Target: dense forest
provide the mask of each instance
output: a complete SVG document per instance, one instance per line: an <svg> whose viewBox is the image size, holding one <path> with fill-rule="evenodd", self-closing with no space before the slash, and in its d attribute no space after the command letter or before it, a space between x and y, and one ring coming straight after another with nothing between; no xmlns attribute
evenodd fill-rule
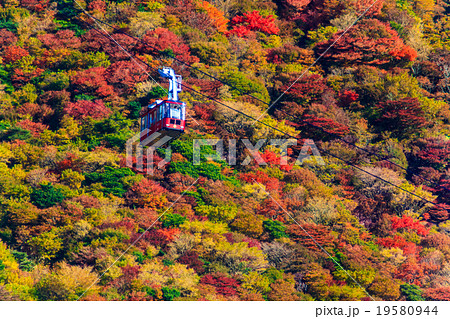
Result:
<svg viewBox="0 0 450 319"><path fill-rule="evenodd" d="M0 0L0 300L410 300L450 300L450 0L209 0ZM157 167L167 153L166 144L152 159L156 170L151 174L127 163L125 142L139 132L139 114L148 104L167 95L168 82L156 72L162 66L172 67L183 79L185 86L179 98L187 104L187 127L183 136L170 142L172 160ZM199 166L192 163L194 139L224 139L226 154L230 141L248 139L253 146L262 141L256 154L266 165L254 160L243 143L237 142L236 165L211 155L214 147L204 146ZM305 140L313 140L322 157L295 162ZM295 136L298 145L275 145L269 139L282 139Z"/></svg>

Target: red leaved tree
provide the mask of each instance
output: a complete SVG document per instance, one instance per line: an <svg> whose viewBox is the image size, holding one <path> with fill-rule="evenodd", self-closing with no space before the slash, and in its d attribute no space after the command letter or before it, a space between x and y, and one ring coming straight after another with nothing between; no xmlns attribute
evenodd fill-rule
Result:
<svg viewBox="0 0 450 319"><path fill-rule="evenodd" d="M360 15L364 13L364 16L368 17L377 16L380 14L382 9L385 2L385 0L380 0L376 1L370 0L351 0L347 2L348 6L354 9L358 15Z"/></svg>
<svg viewBox="0 0 450 319"><path fill-rule="evenodd" d="M280 30L275 23L275 18L271 15L266 17L262 17L258 11L253 11L249 13L245 13L241 16L234 17L231 21L232 29L228 33L228 35L235 35L239 37L244 37L252 31L256 31L261 32L267 34L278 34Z"/></svg>
<svg viewBox="0 0 450 319"><path fill-rule="evenodd" d="M277 200L277 204L272 198L268 198L261 202L261 203L256 211L256 213L264 216L273 220L276 220L284 223L288 219L289 219L288 215L285 213L286 209L285 207L280 207L280 205L284 206L283 203L278 202Z"/></svg>
<svg viewBox="0 0 450 319"><path fill-rule="evenodd" d="M182 42L180 38L172 32L167 29L163 28L157 28L157 29L147 32L142 39L143 41L137 45L137 50L141 53L155 55L160 55L162 51L173 55L177 58L187 63L195 63L200 60L196 57L190 55L190 50L188 46Z"/></svg>
<svg viewBox="0 0 450 319"><path fill-rule="evenodd" d="M28 119L26 119L19 121L16 125L20 127L29 131L34 137L38 137L44 130L48 129L48 126L40 123L36 123Z"/></svg>
<svg viewBox="0 0 450 319"><path fill-rule="evenodd" d="M272 177L269 177L266 173L262 172L258 172L256 173L242 173L238 175L238 179L247 183L252 184L258 183L264 185L268 191L280 191L282 187L282 183L276 178Z"/></svg>
<svg viewBox="0 0 450 319"><path fill-rule="evenodd" d="M144 70L148 69L145 65L141 64L141 67L137 66L134 61L127 60L129 61L119 61L112 64L108 67L105 73L105 77L110 84L114 87L119 94L130 92L134 87L136 83L144 81L148 77Z"/></svg>
<svg viewBox="0 0 450 319"><path fill-rule="evenodd" d="M51 171L57 174L61 174L64 170L69 169L73 171L80 172L82 171L82 167L84 163L82 159L80 158L75 154L69 152L66 155L62 160L56 162L55 165L55 169ZM86 197L81 197L80 202L84 207L91 207L91 205L94 205L96 209L97 207L98 200L97 202L94 198Z"/></svg>
<svg viewBox="0 0 450 319"><path fill-rule="evenodd" d="M144 246L146 241L152 245L157 246L165 246L174 240L176 236L180 234L180 230L178 228L174 228L154 229L152 228L143 236ZM133 243L142 235L138 233L130 238L130 243ZM137 243L140 244L142 243Z"/></svg>
<svg viewBox="0 0 450 319"><path fill-rule="evenodd" d="M25 49L21 47L13 45L7 47L4 51L3 56L3 62L6 63L13 63L19 60L24 57L29 55L29 52Z"/></svg>
<svg viewBox="0 0 450 319"><path fill-rule="evenodd" d="M6 29L0 29L0 52L5 48L6 48L10 45L15 44L17 41L17 37L10 31Z"/></svg>
<svg viewBox="0 0 450 319"><path fill-rule="evenodd" d="M198 123L197 127L203 131L207 132L208 133L213 133L216 129L216 123L214 117L215 106L214 104L196 103L194 106L194 112ZM197 123L192 123L193 126Z"/></svg>
<svg viewBox="0 0 450 319"><path fill-rule="evenodd" d="M149 208L158 209L163 207L167 201L166 197L163 195L166 193L166 189L165 189L156 182L148 179L144 179L139 182L133 185L128 191L125 195L126 200L127 204L139 207L145 207Z"/></svg>
<svg viewBox="0 0 450 319"><path fill-rule="evenodd" d="M361 21L351 28L347 33L343 34L344 31L337 32L331 39L320 43L316 46L316 52L323 55L322 60L325 65L335 64L340 65L364 64L385 66L390 65L394 65L400 62L404 63L414 61L418 54L410 47L404 44L402 40L398 35L396 31L386 24L376 19L366 19ZM334 45L329 49L332 44Z"/></svg>
<svg viewBox="0 0 450 319"><path fill-rule="evenodd" d="M116 61L120 60L129 59L129 55L121 49L123 48L127 51L133 53L137 41L129 36L122 33L114 33L110 35L114 40L113 42L106 34L99 34L103 31L90 30L82 36L82 49L86 52L103 52L107 53L111 61ZM121 48L116 43L120 44Z"/></svg>
<svg viewBox="0 0 450 319"><path fill-rule="evenodd" d="M287 234L289 234L289 237L310 250L318 252L322 252L321 246L322 247L329 252L335 245L335 239L330 233L330 229L326 226L321 225L309 224L304 223L300 225L296 224L292 224L288 226L287 230Z"/></svg>
<svg viewBox="0 0 450 319"><path fill-rule="evenodd" d="M307 137L323 139L328 139L331 137L330 134L342 137L350 133L348 126L339 123L331 119L306 114L302 123L298 120L294 119L302 128L302 137Z"/></svg>
<svg viewBox="0 0 450 319"><path fill-rule="evenodd" d="M44 46L50 49L57 50L66 48L75 49L79 48L81 45L81 40L77 37L75 35L74 31L70 30L60 30L53 34L48 34L38 35L38 39L42 42Z"/></svg>
<svg viewBox="0 0 450 319"><path fill-rule="evenodd" d="M102 67L96 67L81 71L80 71L71 77L71 83L74 93L79 94L84 94L88 95L97 96L101 98L109 97L114 95L114 91L112 87L106 82L105 75L106 69Z"/></svg>
<svg viewBox="0 0 450 319"><path fill-rule="evenodd" d="M207 285L214 286L217 293L226 296L231 296L237 294L237 289L239 285L236 279L230 278L223 274L219 273L215 273L211 274L207 274L201 278L200 283Z"/></svg>
<svg viewBox="0 0 450 319"><path fill-rule="evenodd" d="M93 12L96 13L104 13L106 10L106 5L104 1L100 0L94 0L89 3L87 7L88 10Z"/></svg>
<svg viewBox="0 0 450 319"><path fill-rule="evenodd" d="M427 300L449 301L450 301L450 287L446 286L447 287L431 288L425 289L424 294Z"/></svg>
<svg viewBox="0 0 450 319"><path fill-rule="evenodd" d="M447 167L450 162L450 143L448 140L440 139L428 138L430 139L422 139L417 141L418 151L414 154L417 159L419 165L430 166L440 171L444 171Z"/></svg>
<svg viewBox="0 0 450 319"><path fill-rule="evenodd" d="M350 107L355 102L359 99L359 94L351 90L349 90L343 89L339 94L339 104L337 104L341 107Z"/></svg>
<svg viewBox="0 0 450 319"><path fill-rule="evenodd" d="M430 209L427 213L424 214L424 218L430 222L439 223L446 221L450 218L450 205L449 205L443 203L436 205Z"/></svg>
<svg viewBox="0 0 450 319"><path fill-rule="evenodd" d="M281 14L285 19L299 22L305 30L309 30L317 28L320 24L324 23L331 18L339 15L348 5L347 1L312 0L281 0L280 3L280 8Z"/></svg>
<svg viewBox="0 0 450 319"><path fill-rule="evenodd" d="M41 12L47 9L48 6L50 2L49 0L20 0L20 3L21 5L29 10L37 12Z"/></svg>
<svg viewBox="0 0 450 319"><path fill-rule="evenodd" d="M43 103L38 104L34 103L26 103L21 105L17 107L17 112L22 115L29 115L33 117L33 121L36 122L42 121L44 118L50 116L53 112L53 110L47 105Z"/></svg>
<svg viewBox="0 0 450 319"><path fill-rule="evenodd" d="M24 69L20 68L16 68L15 70L14 68L12 75L11 74L11 79L15 87L16 86L20 86L24 85L30 81L32 79L40 76L44 71L44 69L38 68Z"/></svg>
<svg viewBox="0 0 450 319"><path fill-rule="evenodd" d="M402 249L404 254L407 255L413 255L417 253L418 251L416 244L406 241L406 239L405 238L398 235L396 235L392 238L388 237L384 238L379 238L377 242L380 245L387 248L398 248Z"/></svg>
<svg viewBox="0 0 450 319"><path fill-rule="evenodd" d="M204 262L200 260L198 255L196 252L192 251L188 251L179 257L177 261L183 264L187 265L188 268L192 268L193 269L199 274L203 273L206 270L203 268Z"/></svg>
<svg viewBox="0 0 450 319"><path fill-rule="evenodd" d="M281 86L279 90L282 92L285 92L285 100L295 102L299 104L305 104L313 102L318 101L323 93L328 89L325 79L321 76L316 74L311 74L303 76L297 80L297 76L295 75L292 76L287 80L285 85Z"/></svg>
<svg viewBox="0 0 450 319"><path fill-rule="evenodd" d="M418 264L415 258L411 258L402 264L397 271L396 276L396 278L402 279L402 280L411 284L421 285L422 281L424 277L424 271L422 265Z"/></svg>
<svg viewBox="0 0 450 319"><path fill-rule="evenodd" d="M430 231L422 224L417 220L416 220L409 216L405 216L401 217L393 216L392 219L392 228L395 230L399 229L412 230L416 231L418 235L426 236Z"/></svg>
<svg viewBox="0 0 450 319"><path fill-rule="evenodd" d="M133 217L136 222L141 229L146 229L153 226L157 227L162 223L158 220L159 214L153 209L144 207L142 208L138 208L133 211L134 215Z"/></svg>
<svg viewBox="0 0 450 319"><path fill-rule="evenodd" d="M78 120L87 119L85 118L102 119L107 117L113 112L109 108L105 106L102 100L88 101L90 100L80 100L74 103L68 103L63 112L69 115Z"/></svg>
<svg viewBox="0 0 450 319"><path fill-rule="evenodd" d="M408 137L412 134L417 132L421 128L428 124L423 111L417 98L405 98L395 101L388 101L380 103L375 107L376 120L373 122L383 129L390 131L399 137Z"/></svg>

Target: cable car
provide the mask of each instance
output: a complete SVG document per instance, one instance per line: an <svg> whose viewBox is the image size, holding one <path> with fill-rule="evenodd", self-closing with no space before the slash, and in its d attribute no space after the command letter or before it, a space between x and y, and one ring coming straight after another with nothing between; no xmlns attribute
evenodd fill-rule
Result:
<svg viewBox="0 0 450 319"><path fill-rule="evenodd" d="M169 79L169 90L167 100L158 100L150 104L140 116L140 144L143 146L150 146L166 137L165 140L178 137L183 133L185 128L186 106L184 102L178 100L178 93L182 91L182 79L180 75L176 75L172 68L165 67L162 69L157 70L162 77Z"/></svg>

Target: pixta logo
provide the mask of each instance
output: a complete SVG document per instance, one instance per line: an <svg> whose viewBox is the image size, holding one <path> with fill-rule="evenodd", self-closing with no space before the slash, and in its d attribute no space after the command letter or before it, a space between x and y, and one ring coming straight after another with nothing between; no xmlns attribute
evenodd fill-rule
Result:
<svg viewBox="0 0 450 319"><path fill-rule="evenodd" d="M240 140L248 151L249 155L239 164L244 166L252 163L252 159L259 165L263 166L267 164L262 156L262 146L269 145L274 146L281 150L280 155L280 161L279 165L288 165L288 147L297 145L297 139L260 139L254 144L248 139ZM218 159L227 161L230 166L237 165L237 146L238 140L232 139L228 140L228 157L225 159L224 152L224 141L221 139L195 139L193 145L193 165L199 165L201 161L201 146L210 146L215 148L215 154L204 155L206 159L211 160ZM325 164L314 141L310 139L305 139L299 154L295 161L295 165L302 165L304 161L315 160L317 165L325 165Z"/></svg>
<svg viewBox="0 0 450 319"><path fill-rule="evenodd" d="M288 159L293 157L288 155L288 148L297 145L297 139L260 139L254 144L248 139L237 140L231 139L227 141L227 156L225 156L225 151L224 140L220 139L193 139L193 154L192 161L193 165L200 165L202 160L220 160L225 161L231 166L237 165L237 150L244 148L238 147L238 143L242 143L247 155L239 164L243 166L253 163L263 166L267 165L262 155L264 146L274 146L280 150L280 160L279 165L288 165ZM147 136L148 129L129 139L126 144L126 163L129 168L135 167L138 171L143 172L149 175L153 175L155 167L161 168L171 161L172 151L170 146L166 147L164 154L165 158L160 161L156 164L154 162L154 154L156 150L173 139L172 137L156 132L141 141L142 137ZM304 141L299 154L295 159L294 165L302 165L304 161L315 161L317 165L326 165L320 154L318 149L313 140L307 139ZM209 151L202 154L202 146L209 146ZM146 149L141 145L148 145L153 144Z"/></svg>
<svg viewBox="0 0 450 319"><path fill-rule="evenodd" d="M156 132L141 141L142 137L146 136L150 129L146 129L141 132L128 139L126 143L126 166L132 168L134 163L133 158L135 158L135 167L137 171L146 173L148 175L153 175L154 171L154 154L157 149L161 147L172 139L172 137ZM157 168L161 168L169 162L170 162L172 153L170 146L166 148L165 157L157 164ZM153 144L145 149L145 156L144 153L144 149L143 145L149 145ZM146 164L144 168L144 155ZM132 151L135 147L135 152Z"/></svg>

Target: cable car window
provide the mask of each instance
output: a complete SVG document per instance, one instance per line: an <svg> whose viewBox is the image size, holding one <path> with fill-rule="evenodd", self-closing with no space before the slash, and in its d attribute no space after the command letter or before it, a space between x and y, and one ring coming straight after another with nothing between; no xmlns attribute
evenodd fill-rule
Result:
<svg viewBox="0 0 450 319"><path fill-rule="evenodd" d="M169 115L170 118L177 119L181 119L182 114L182 110L181 105L173 103L169 103L171 104L168 104L170 114Z"/></svg>

